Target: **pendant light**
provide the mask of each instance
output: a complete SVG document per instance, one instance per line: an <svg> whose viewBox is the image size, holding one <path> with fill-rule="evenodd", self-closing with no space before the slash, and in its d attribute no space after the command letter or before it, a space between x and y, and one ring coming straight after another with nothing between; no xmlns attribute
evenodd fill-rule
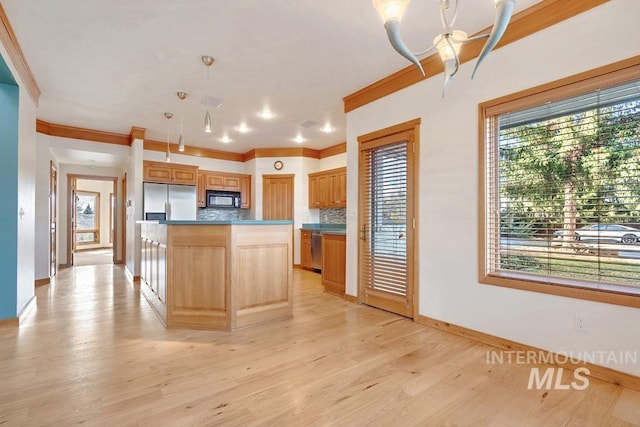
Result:
<svg viewBox="0 0 640 427"><path fill-rule="evenodd" d="M202 61L207 68L207 76L206 95L206 99L207 109L204 122L205 128L204 126L204 130L207 134L212 132L212 122L211 115L209 109L209 90L210 72L210 68L214 62L214 58L205 54L201 58Z"/></svg>
<svg viewBox="0 0 640 427"><path fill-rule="evenodd" d="M185 146L183 132L183 113L182 102L180 104L180 132L178 144L178 151L183 152L185 151ZM178 98L182 101L188 97L188 93L182 91L178 91L177 94Z"/></svg>
<svg viewBox="0 0 640 427"><path fill-rule="evenodd" d="M165 155L165 159L166 163L171 161L170 154L170 142L169 144L170 136L170 127L168 127L167 132L167 147ZM169 120L173 117L173 113L167 112L165 112L164 115L167 120Z"/></svg>

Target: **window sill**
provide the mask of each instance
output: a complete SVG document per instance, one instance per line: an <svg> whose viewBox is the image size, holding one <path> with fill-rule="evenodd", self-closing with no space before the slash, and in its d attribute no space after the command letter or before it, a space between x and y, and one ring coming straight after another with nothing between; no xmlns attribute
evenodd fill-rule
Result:
<svg viewBox="0 0 640 427"><path fill-rule="evenodd" d="M514 273L503 273L487 274L480 277L479 282L483 284L498 286L528 291L606 303L611 304L640 308L640 290L619 286L576 281Z"/></svg>

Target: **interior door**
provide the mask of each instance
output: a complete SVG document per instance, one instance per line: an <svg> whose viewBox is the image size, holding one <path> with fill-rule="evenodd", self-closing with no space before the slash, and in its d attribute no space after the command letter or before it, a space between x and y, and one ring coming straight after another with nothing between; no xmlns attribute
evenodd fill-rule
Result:
<svg viewBox="0 0 640 427"><path fill-rule="evenodd" d="M50 237L50 248L49 252L50 256L50 277L55 276L57 271L57 169L53 162L50 162L50 190L49 201Z"/></svg>
<svg viewBox="0 0 640 427"><path fill-rule="evenodd" d="M361 295L364 303L408 317L414 317L414 286L413 282L414 254L414 202L415 198L413 174L414 160L414 149L413 132L406 131L360 143L359 182L360 219L359 275Z"/></svg>
<svg viewBox="0 0 640 427"><path fill-rule="evenodd" d="M294 220L293 202L294 180L294 175L263 175L263 220Z"/></svg>

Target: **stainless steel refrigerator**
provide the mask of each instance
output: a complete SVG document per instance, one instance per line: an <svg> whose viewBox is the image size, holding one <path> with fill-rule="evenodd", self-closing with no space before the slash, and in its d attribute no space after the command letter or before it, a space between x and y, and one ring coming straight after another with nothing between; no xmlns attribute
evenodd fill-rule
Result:
<svg viewBox="0 0 640 427"><path fill-rule="evenodd" d="M197 220L197 195L195 186L185 185L177 185L153 183L143 183L143 195L144 199L143 208L144 212L143 219L157 219L159 214L164 213L167 220ZM146 215L149 213L153 215Z"/></svg>

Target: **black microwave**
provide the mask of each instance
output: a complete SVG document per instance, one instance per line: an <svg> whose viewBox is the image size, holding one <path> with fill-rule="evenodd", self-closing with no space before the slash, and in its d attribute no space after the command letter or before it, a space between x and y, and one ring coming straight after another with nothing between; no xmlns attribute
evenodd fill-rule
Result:
<svg viewBox="0 0 640 427"><path fill-rule="evenodd" d="M206 192L206 206L216 208L241 208L241 192L214 191L210 190Z"/></svg>

